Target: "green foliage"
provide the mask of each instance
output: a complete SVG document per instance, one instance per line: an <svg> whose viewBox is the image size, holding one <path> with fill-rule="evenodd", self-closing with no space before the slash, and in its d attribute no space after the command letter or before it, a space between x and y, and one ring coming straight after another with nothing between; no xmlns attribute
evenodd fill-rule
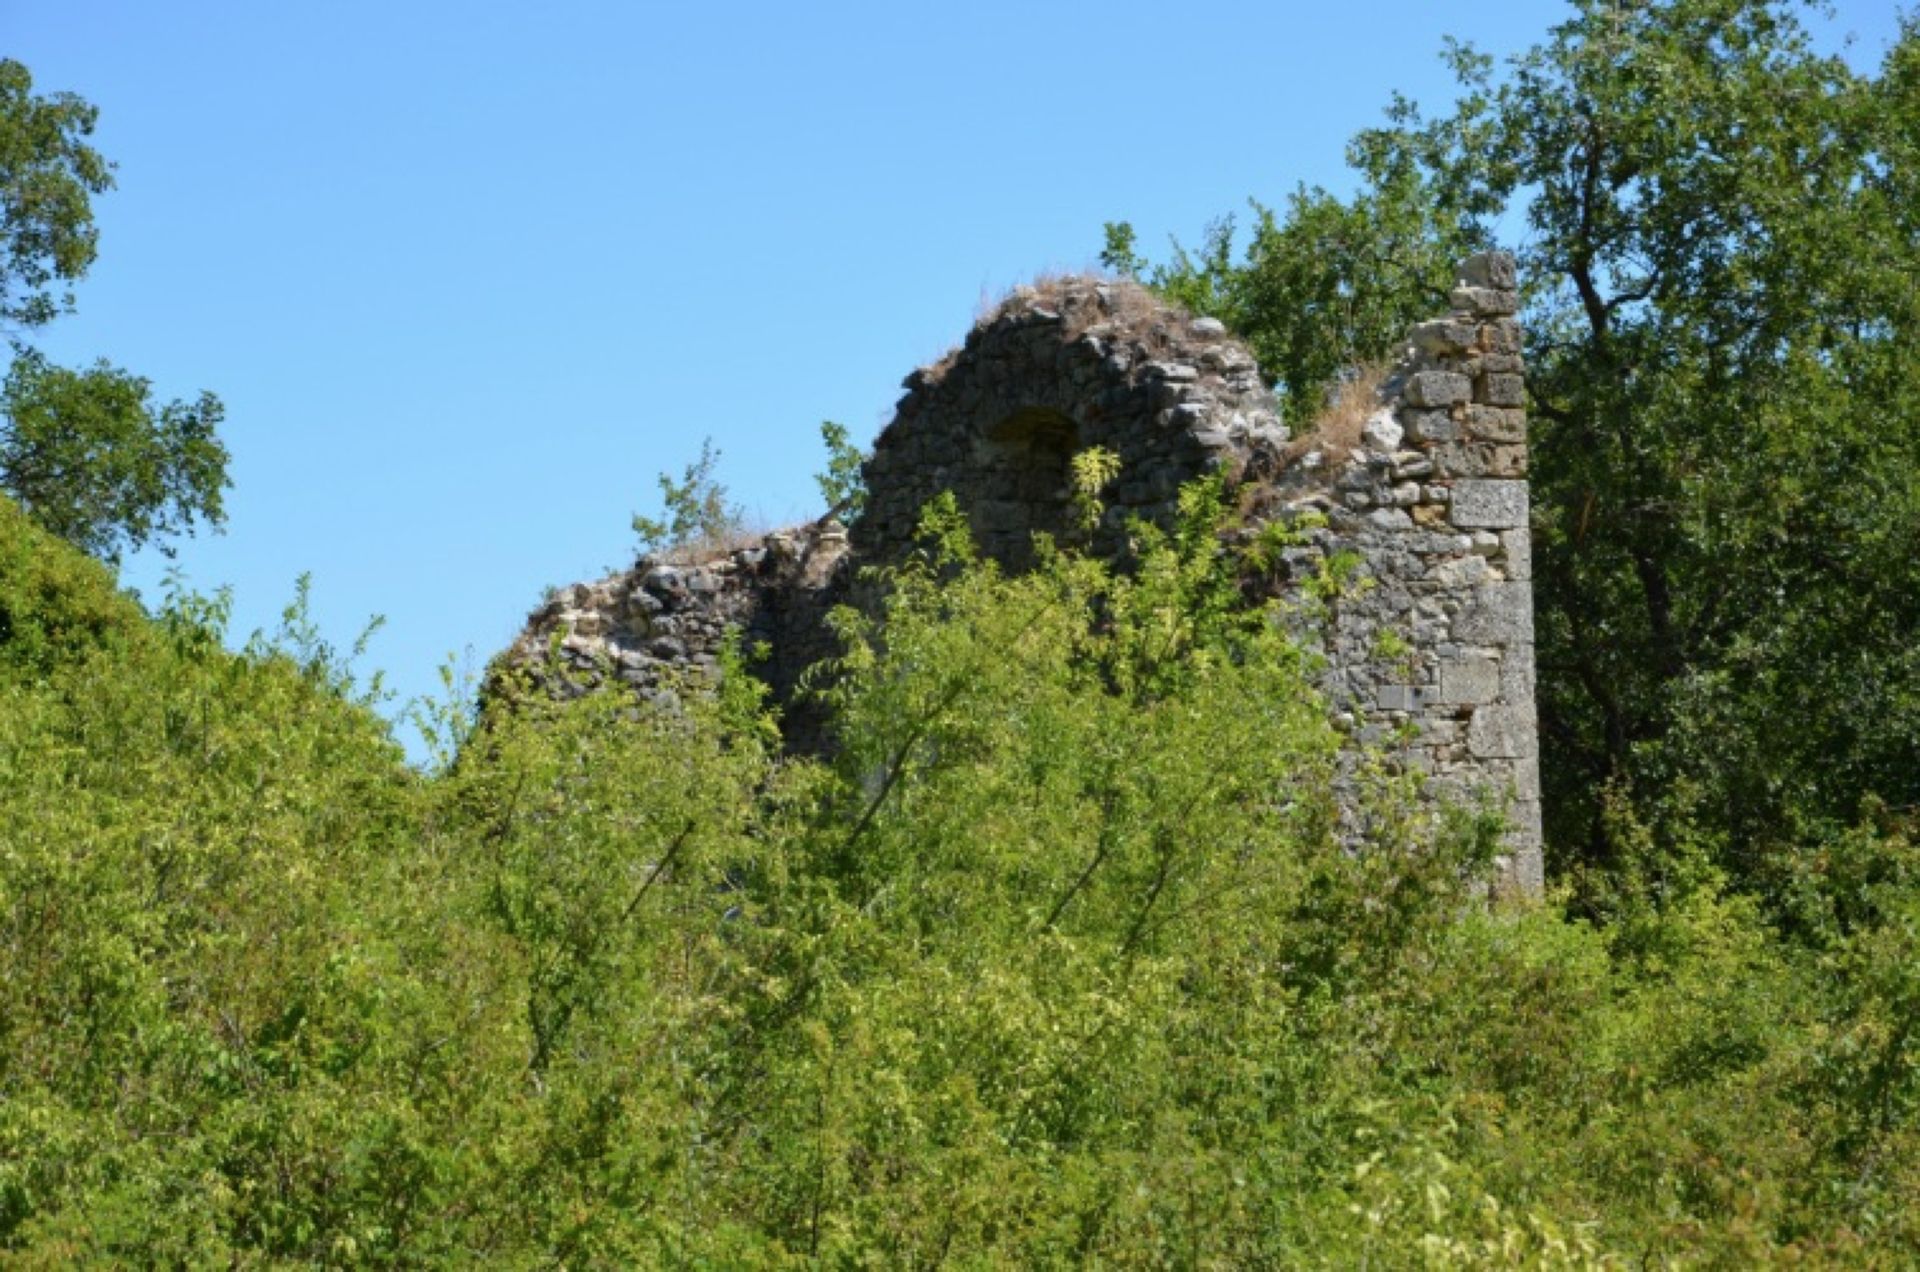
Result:
<svg viewBox="0 0 1920 1272"><path fill-rule="evenodd" d="M204 393L196 403L153 403L150 382L102 362L81 373L51 365L34 351L17 355L0 396L0 488L13 496L37 522L91 554L114 564L123 553L163 537L192 531L198 519L217 527L224 521L222 500L228 453L215 434L224 410L214 395Z"/></svg>
<svg viewBox="0 0 1920 1272"><path fill-rule="evenodd" d="M866 501L863 467L866 456L851 442L849 432L844 426L832 421L823 421L820 427L822 440L828 455L826 470L814 477L827 506L828 514L849 523L858 518Z"/></svg>
<svg viewBox="0 0 1920 1272"><path fill-rule="evenodd" d="M196 521L221 525L228 453L214 433L224 414L218 398L204 392L196 402L153 403L150 382L102 361L82 372L56 367L20 341L18 330L8 333L16 354L0 398L0 490L19 502L37 522L109 563L151 541L194 530ZM56 290L83 277L97 253L90 197L112 188L111 166L84 141L94 129L95 109L70 93L36 97L26 67L0 58L0 325L41 326L72 305L71 294Z"/></svg>
<svg viewBox="0 0 1920 1272"><path fill-rule="evenodd" d="M1105 507L1099 496L1119 475L1121 464L1118 454L1107 448L1094 446L1075 453L1071 458L1069 466L1071 501L1074 523L1079 530L1089 533L1097 528L1105 512Z"/></svg>
<svg viewBox="0 0 1920 1272"><path fill-rule="evenodd" d="M706 549L723 545L740 530L745 517L740 507L729 502L726 489L715 476L720 454L710 438L703 440L699 457L687 465L678 481L665 472L658 475L663 518L652 518L636 513L631 520L643 554L683 548Z"/></svg>
<svg viewBox="0 0 1920 1272"><path fill-rule="evenodd" d="M223 599L175 595L151 622L114 594L106 572L0 505L0 1255L28 1265L112 1262L661 1265L1267 1266L1904 1264L1920 1254L1910 1197L1920 1180L1919 856L1894 813L1854 828L1795 893L1807 940L1787 940L1712 879L1600 929L1547 905L1496 905L1482 892L1497 826L1474 816L1412 839L1403 786L1385 780L1368 812L1376 841L1358 854L1332 840L1331 735L1304 656L1268 617L1229 600L1240 563L1220 548L1221 488L1192 488L1173 533L1141 530L1126 572L1055 550L1017 579L978 559L951 499L929 509L923 551L888 575L882 612L840 617L847 644L826 693L843 745L830 765L780 757L761 692L733 656L720 692L649 708L613 688L565 704L521 691L516 709L450 725L463 748L430 779L406 769L350 670L295 602L280 634L225 652Z"/></svg>
<svg viewBox="0 0 1920 1272"><path fill-rule="evenodd" d="M140 609L115 589L111 576L99 563L55 548L43 533L36 533L25 513L11 500L0 495L0 674L7 678L35 679L99 646L119 640L140 624Z"/></svg>
<svg viewBox="0 0 1920 1272"><path fill-rule="evenodd" d="M1876 796L1897 808L1920 804L1912 738L1920 735L1920 435L1919 276L1920 32L1910 18L1877 78L1816 53L1785 0L1578 0L1545 40L1504 67L1460 45L1447 49L1462 90L1451 111L1429 118L1403 99L1349 148L1362 185L1350 201L1303 191L1279 217L1262 212L1244 261L1232 260L1230 223L1213 228L1202 251L1150 271L1156 285L1240 328L1285 393L1290 417L1309 412L1337 369L1396 340L1405 321L1437 312L1451 261L1521 215L1533 433L1534 561L1549 865L1578 882L1584 907L1597 916L1637 904L1622 889L1669 897L1717 870L1787 911L1789 890Z"/></svg>
<svg viewBox="0 0 1920 1272"><path fill-rule="evenodd" d="M1100 255L1102 266L1130 278L1137 278L1146 266L1146 262L1137 254L1137 236L1131 224L1124 222L1105 222L1104 229L1105 243Z"/></svg>
<svg viewBox="0 0 1920 1272"><path fill-rule="evenodd" d="M71 293L54 290L82 278L96 255L96 235L90 198L112 188L111 165L87 143L96 121L96 109L72 94L34 95L30 71L16 60L0 59L0 323L31 327L43 325L72 304Z"/></svg>
<svg viewBox="0 0 1920 1272"><path fill-rule="evenodd" d="M1410 167L1382 162L1357 145L1351 153L1373 182L1350 203L1317 188L1295 190L1282 213L1256 203L1242 263L1235 263L1235 221L1229 217L1210 225L1197 253L1175 244L1170 262L1150 268L1132 254L1133 232L1125 223L1107 226L1109 263L1146 278L1153 286L1196 313L1219 317L1246 339L1278 393L1283 417L1295 425L1310 421L1326 406L1330 389L1345 370L1380 359L1394 349L1409 325L1444 306L1454 264L1474 240L1438 210L1431 187Z"/></svg>

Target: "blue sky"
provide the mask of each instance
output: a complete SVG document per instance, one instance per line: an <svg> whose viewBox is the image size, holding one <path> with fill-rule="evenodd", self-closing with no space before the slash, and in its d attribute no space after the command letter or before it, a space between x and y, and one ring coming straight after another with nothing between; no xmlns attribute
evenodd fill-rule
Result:
<svg viewBox="0 0 1920 1272"><path fill-rule="evenodd" d="M1377 122L1393 90L1439 106L1451 88L1436 55L1446 34L1502 55L1534 43L1567 8L1544 0L1175 6L1126 3L517 4L340 0L325 4L0 0L0 53L27 63L40 91L73 90L101 108L96 145L118 163L119 189L97 204L102 253L72 315L45 333L43 348L69 363L107 356L176 397L211 388L225 400L233 480L227 533L183 542L177 562L197 588L234 587L237 635L274 623L301 572L312 571L314 612L327 636L346 644L373 614L387 619L366 660L403 697L432 690L445 656L470 648L479 662L508 643L544 589L631 562L630 514L656 505L655 473L683 466L710 435L722 453L721 477L754 518L774 525L817 510L818 421L833 417L865 442L886 421L903 375L961 338L981 301L1040 271L1092 265L1106 219L1131 219L1152 255L1253 198L1276 203L1300 182L1347 188L1342 146L1354 130ZM1893 3L1844 0L1819 33L1830 46L1852 32L1857 64L1876 65L1897 24ZM148 555L128 562L123 579L152 597L167 562Z"/></svg>

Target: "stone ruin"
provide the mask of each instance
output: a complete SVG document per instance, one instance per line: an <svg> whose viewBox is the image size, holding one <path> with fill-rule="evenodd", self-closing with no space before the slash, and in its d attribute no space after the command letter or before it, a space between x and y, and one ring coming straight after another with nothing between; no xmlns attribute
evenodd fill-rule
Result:
<svg viewBox="0 0 1920 1272"><path fill-rule="evenodd" d="M1182 483L1223 469L1257 519L1311 525L1285 562L1295 585L1339 556L1354 566L1347 584L1309 634L1325 654L1324 689L1354 760L1369 753L1423 774L1422 797L1432 804L1490 798L1507 811L1509 881L1528 891L1542 887L1524 381L1514 260L1489 252L1464 262L1446 316L1417 325L1358 420L1358 437L1289 437L1252 355L1214 319L1194 319L1131 282L1070 277L1019 290L973 329L960 349L906 377L906 392L865 465L868 505L849 532L831 518L700 559L644 558L625 573L556 591L505 655L510 663L534 667L552 692L577 693L611 675L645 695L673 694L693 676L711 675L730 629L769 652L757 668L787 712L788 741L804 748L820 744L816 721L792 697L802 670L834 650L825 612L856 594L856 566L895 558L910 546L921 507L944 490L957 496L985 553L1016 569L1030 561L1035 532L1070 538L1070 456L1092 445L1111 449L1121 460L1092 549L1116 552L1130 517L1167 523Z"/></svg>

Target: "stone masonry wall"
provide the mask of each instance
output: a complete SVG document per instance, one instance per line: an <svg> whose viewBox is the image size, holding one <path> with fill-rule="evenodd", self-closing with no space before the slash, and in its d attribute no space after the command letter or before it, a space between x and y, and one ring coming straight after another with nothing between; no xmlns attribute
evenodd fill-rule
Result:
<svg viewBox="0 0 1920 1272"><path fill-rule="evenodd" d="M771 650L757 670L787 703L802 669L833 651L823 620L829 606L854 596L855 565L892 559L908 547L921 507L949 489L967 511L982 549L1015 569L1029 561L1035 531L1069 539L1067 460L1082 448L1105 445L1122 461L1093 550L1117 551L1128 517L1166 521L1182 483L1220 468L1247 484L1252 515L1302 527L1302 544L1288 553L1283 591L1312 574L1343 563L1346 582L1311 632L1326 654L1325 685L1336 720L1354 739L1348 778L1368 754L1422 773L1430 801L1494 799L1509 813L1508 877L1537 892L1541 877L1524 378L1513 259L1486 253L1464 263L1448 315L1413 327L1355 446L1307 438L1290 444L1251 354L1213 319L1194 319L1131 283L1069 278L1018 290L941 362L914 372L866 467L868 508L849 534L829 520L693 563L644 558L630 571L554 593L505 657L538 670L554 692L571 693L611 675L646 695L673 692L686 674L710 675L729 629ZM789 715L789 739L806 748L820 741L805 711Z"/></svg>
<svg viewBox="0 0 1920 1272"><path fill-rule="evenodd" d="M1251 354L1216 319L1191 319L1132 282L1068 279L1019 290L969 334L963 347L937 365L909 374L894 419L879 436L865 471L869 507L853 530L854 547L864 556L885 558L910 541L922 507L943 490L955 493L985 554L1015 564L1027 559L1035 530L1067 538L1068 457L1087 447L1104 446L1121 457L1121 477L1106 494L1107 512L1094 549L1113 551L1129 517L1165 518L1181 484L1206 471L1241 460L1256 447L1278 448L1288 438Z"/></svg>
<svg viewBox="0 0 1920 1272"><path fill-rule="evenodd" d="M564 697L581 696L610 676L648 699L678 693L688 681L717 675L726 638L737 633L745 651L764 645L768 655L753 666L782 702L791 698L801 671L834 651L825 620L848 550L846 531L829 520L772 534L753 544L687 561L644 556L635 566L597 581L557 589L529 617L526 628L502 656L503 665L532 668L549 691Z"/></svg>
<svg viewBox="0 0 1920 1272"><path fill-rule="evenodd" d="M1358 560L1321 633L1328 661L1326 687L1339 721L1365 746L1387 746L1394 761L1425 773L1427 795L1436 800L1470 800L1481 794L1503 802L1510 821L1508 873L1516 885L1537 892L1542 885L1525 391L1514 261L1504 254L1483 254L1464 263L1448 316L1415 326L1356 448L1345 457L1307 454L1273 481L1269 499L1281 518L1318 511L1327 521L1289 560L1297 578L1341 552Z"/></svg>

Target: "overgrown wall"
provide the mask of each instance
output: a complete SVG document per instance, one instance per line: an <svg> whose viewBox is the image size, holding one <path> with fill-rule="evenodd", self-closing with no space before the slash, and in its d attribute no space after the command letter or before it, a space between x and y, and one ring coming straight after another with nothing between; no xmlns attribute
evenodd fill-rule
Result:
<svg viewBox="0 0 1920 1272"><path fill-rule="evenodd" d="M644 693L672 692L689 675L709 674L729 629L770 651L760 669L784 701L804 668L831 650L823 616L832 603L855 596L854 569L905 552L922 506L941 491L953 491L967 512L983 550L1017 569L1029 559L1034 532L1070 539L1068 458L1078 450L1104 445L1122 461L1093 549L1116 550L1126 518L1167 519L1183 482L1225 469L1257 516L1304 528L1275 586L1283 592L1333 565L1347 581L1310 630L1326 653L1326 688L1337 720L1354 740L1346 781L1373 760L1422 772L1429 801L1495 800L1510 816L1509 878L1534 891L1541 882L1524 379L1513 259L1490 253L1464 263L1448 315L1414 327L1401 357L1382 382L1358 437L1288 438L1250 352L1212 319L1194 319L1130 282L1070 278L1019 290L971 332L962 348L905 380L906 393L867 462L868 509L847 537L833 522L807 527L701 562L641 561L630 572L560 591L532 617L509 660L546 669L555 650L565 674L546 678L562 692L612 674ZM804 747L820 741L805 711L791 716L790 736Z"/></svg>

